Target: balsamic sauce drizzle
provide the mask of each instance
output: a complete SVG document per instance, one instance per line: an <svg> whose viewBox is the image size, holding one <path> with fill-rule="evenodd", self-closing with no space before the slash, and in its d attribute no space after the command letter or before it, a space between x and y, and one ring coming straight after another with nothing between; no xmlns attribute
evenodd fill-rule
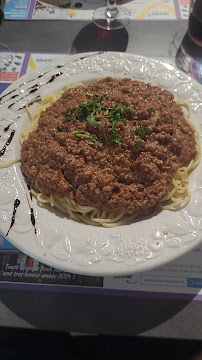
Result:
<svg viewBox="0 0 202 360"><path fill-rule="evenodd" d="M16 91L16 89L13 90L7 93L1 97L0 96L0 101L1 103L2 99ZM22 83L19 87L19 88L26 84L27 84L33 81L33 79L30 80L25 82L27 83ZM38 76L37 79L42 77L44 75L48 73L50 71L45 72L47 73L43 73ZM8 99L7 101L15 97L20 95L17 94L13 96Z"/></svg>
<svg viewBox="0 0 202 360"><path fill-rule="evenodd" d="M23 105L19 108L18 107L18 111L23 109L27 106Z"/></svg>
<svg viewBox="0 0 202 360"><path fill-rule="evenodd" d="M31 87L27 89L30 90L29 93L29 94L33 93L39 89L41 87L40 84L36 83L38 84L36 84Z"/></svg>
<svg viewBox="0 0 202 360"><path fill-rule="evenodd" d="M55 79L56 78L63 74L62 72L59 72L57 73L51 77L51 78L46 84L53 82Z"/></svg>
<svg viewBox="0 0 202 360"><path fill-rule="evenodd" d="M32 201L32 195L31 188L29 183L27 183L27 187L29 192L30 198Z"/></svg>
<svg viewBox="0 0 202 360"><path fill-rule="evenodd" d="M8 106L8 109L10 109L14 104L15 106L15 102L11 104Z"/></svg>
<svg viewBox="0 0 202 360"><path fill-rule="evenodd" d="M7 132L8 131L10 127L14 122L11 122L8 126L4 128L4 132ZM0 136L0 139L3 135L2 133Z"/></svg>
<svg viewBox="0 0 202 360"><path fill-rule="evenodd" d="M3 147L0 151L0 157L3 156L7 148L10 144L14 136L15 132L15 130L12 130L10 136L7 141Z"/></svg>
<svg viewBox="0 0 202 360"><path fill-rule="evenodd" d="M45 84L47 84L52 83L55 79L56 78L62 75L64 73L60 72L55 73L57 74L52 75L50 79L45 83L40 83L42 84L37 83L29 88L27 89L30 90L24 97L22 97L16 101L18 102L22 100L28 95L32 94L33 93L39 89ZM17 103L15 102L11 103L8 107L8 109L13 108L11 107ZM17 110L21 110L25 108L25 105L23 105ZM0 100L1 102L1 97ZM9 100L12 98L8 99ZM41 74L40 76L42 76Z"/></svg>
<svg viewBox="0 0 202 360"><path fill-rule="evenodd" d="M10 127L14 122L11 122L8 126L4 128L4 132L7 132L8 131Z"/></svg>
<svg viewBox="0 0 202 360"><path fill-rule="evenodd" d="M11 220L11 223L9 228L6 234L7 237L9 233L15 222L15 217L17 209L18 208L20 204L20 200L19 199L15 199L14 204L13 212ZM29 200L26 193L26 196L27 200L30 210L30 216L31 222L34 228L35 235L37 235L37 231L35 226L36 222L35 220L34 211L32 207L30 205ZM32 195L30 190L30 186L28 185L27 184L29 192L31 200L32 200Z"/></svg>
<svg viewBox="0 0 202 360"><path fill-rule="evenodd" d="M11 223L9 228L6 234L6 236L8 235L15 222L15 217L17 209L18 208L20 204L20 200L19 199L15 199L14 204L13 212L11 220ZM34 211L32 207L31 208L30 203L26 192L26 196L28 204L30 211L30 219L33 226L35 235L37 235L37 232L35 224L36 224L34 213ZM29 192L31 200L32 200L32 196L30 188L29 184L28 186L27 184Z"/></svg>
<svg viewBox="0 0 202 360"><path fill-rule="evenodd" d="M34 211L30 204L28 197L26 192L25 192L28 204L30 211L30 216L31 222L34 228L35 235L37 235L37 231L35 225L36 221L35 220ZM32 199L32 195L30 186L27 182L27 186L29 193L31 201Z"/></svg>
<svg viewBox="0 0 202 360"><path fill-rule="evenodd" d="M15 199L14 204L13 212L11 220L11 223L9 228L6 234L7 237L9 233L15 222L15 217L17 209L18 208L20 204L20 200L19 199Z"/></svg>
<svg viewBox="0 0 202 360"><path fill-rule="evenodd" d="M7 93L0 98L0 103L2 100L2 99L8 95L9 95L15 91L17 90L15 89L13 90L8 93ZM22 85L24 84L20 85L20 88ZM12 98L12 97L11 96L11 98Z"/></svg>
<svg viewBox="0 0 202 360"><path fill-rule="evenodd" d="M18 96L20 95L16 94L12 96L11 95L10 99L13 99L17 97Z"/></svg>
<svg viewBox="0 0 202 360"><path fill-rule="evenodd" d="M35 235L37 235L37 233L35 225L35 218L33 208L30 207L30 212L31 222L34 228Z"/></svg>

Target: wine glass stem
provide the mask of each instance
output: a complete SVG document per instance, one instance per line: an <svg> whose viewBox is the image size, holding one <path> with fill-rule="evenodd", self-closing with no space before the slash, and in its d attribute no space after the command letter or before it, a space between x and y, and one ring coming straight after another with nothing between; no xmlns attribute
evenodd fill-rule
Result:
<svg viewBox="0 0 202 360"><path fill-rule="evenodd" d="M117 17L119 10L118 12L117 5L117 1L115 0L107 0L107 5L105 13L106 13L106 17L112 19Z"/></svg>

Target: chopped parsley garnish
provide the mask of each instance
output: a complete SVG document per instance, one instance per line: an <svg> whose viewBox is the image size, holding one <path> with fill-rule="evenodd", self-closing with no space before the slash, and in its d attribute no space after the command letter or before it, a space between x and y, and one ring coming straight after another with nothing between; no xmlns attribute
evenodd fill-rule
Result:
<svg viewBox="0 0 202 360"><path fill-rule="evenodd" d="M92 134L91 139L91 141L87 143L90 145L94 145L93 144L98 141L102 143L104 142L104 138L102 135L99 139L96 134Z"/></svg>
<svg viewBox="0 0 202 360"><path fill-rule="evenodd" d="M123 117L123 114L130 113L133 111L127 106L122 105L124 104L117 104L112 107L107 109L108 110L106 117L111 124L112 126L112 130L110 136L110 142L116 143L118 146L122 146L123 144L121 140L121 139L118 138L116 134L116 124L117 122L121 122L125 125L127 124L127 120Z"/></svg>
<svg viewBox="0 0 202 360"><path fill-rule="evenodd" d="M121 147L123 144L121 140L122 139L116 138L111 141L117 144L117 145Z"/></svg>
<svg viewBox="0 0 202 360"><path fill-rule="evenodd" d="M101 96L95 95L90 93L86 93L86 96L89 97L93 97L92 101L89 102L85 101L80 103L78 107L80 118L82 119L86 118L90 115L98 115L101 110L101 106L100 102L104 99L108 99L108 94L106 93L101 94Z"/></svg>
<svg viewBox="0 0 202 360"><path fill-rule="evenodd" d="M135 134L135 130L130 130L130 135L132 138Z"/></svg>
<svg viewBox="0 0 202 360"><path fill-rule="evenodd" d="M139 149L142 143L142 140L138 140L134 145L134 148Z"/></svg>
<svg viewBox="0 0 202 360"><path fill-rule="evenodd" d="M107 93L103 93L102 95L101 93L101 96L96 95L94 96L94 100L98 101L99 102L100 102L104 99L108 99L109 97Z"/></svg>
<svg viewBox="0 0 202 360"><path fill-rule="evenodd" d="M98 141L98 139L96 135L97 134L92 134L92 138L91 139L94 144L96 141Z"/></svg>
<svg viewBox="0 0 202 360"><path fill-rule="evenodd" d="M136 128L135 133L136 135L143 136L148 132L148 128L144 127L138 127L140 128Z"/></svg>
<svg viewBox="0 0 202 360"><path fill-rule="evenodd" d="M63 131L62 126L58 125L57 127L57 131L60 132L62 132Z"/></svg>
<svg viewBox="0 0 202 360"><path fill-rule="evenodd" d="M117 122L121 122L125 125L127 125L127 120L125 117L126 114L133 113L130 107L121 103L114 105L111 108L101 104L104 99L108 99L109 97L107 93L103 93L99 96L95 94L87 92L85 97L91 98L90 101L85 101L81 102L78 106L78 120L82 120L86 121L86 123L92 127L97 127L101 124L96 119L96 115L103 114L111 124L111 129L107 123L104 124L104 128L111 130L109 137L110 142L114 143L121 147L123 144L122 140L117 136L116 125ZM76 136L80 137L91 138L90 142L87 144L93 144L97 141L103 142L105 140L103 136L99 138L95 135L91 137L81 130L74 130L73 133ZM65 116L65 120L73 120L72 118L73 110L71 109Z"/></svg>
<svg viewBox="0 0 202 360"><path fill-rule="evenodd" d="M96 135L94 134L92 134L91 139L91 141L87 143L90 145L94 145L93 144L98 141L98 139Z"/></svg>
<svg viewBox="0 0 202 360"><path fill-rule="evenodd" d="M91 137L87 134L86 134L84 130L80 130L76 129L71 133L74 135L78 137L89 138Z"/></svg>
<svg viewBox="0 0 202 360"><path fill-rule="evenodd" d="M97 122L92 114L90 115L88 115L86 120L89 125L93 127L95 127L99 126L99 122Z"/></svg>
<svg viewBox="0 0 202 360"><path fill-rule="evenodd" d="M81 102L78 107L80 118L83 119L87 117L87 116L91 114L92 110L92 108L91 103L89 103L86 101L82 102Z"/></svg>
<svg viewBox="0 0 202 360"><path fill-rule="evenodd" d="M101 101L104 99L109 99L109 97L107 93L103 93L101 96Z"/></svg>
<svg viewBox="0 0 202 360"><path fill-rule="evenodd" d="M148 109L148 112L151 113L156 111L156 109L152 107Z"/></svg>
<svg viewBox="0 0 202 360"><path fill-rule="evenodd" d="M132 111L128 106L124 106L124 105L120 103L120 104L115 105L111 108L106 108L109 110L110 114L110 116L111 116L115 117L113 116L119 115L121 117L122 114L131 113L132 113Z"/></svg>
<svg viewBox="0 0 202 360"><path fill-rule="evenodd" d="M73 109L68 110L70 111L65 115L65 120L71 120L72 119Z"/></svg>
<svg viewBox="0 0 202 360"><path fill-rule="evenodd" d="M103 143L105 139L104 136L102 136L98 139L99 141L99 142Z"/></svg>
<svg viewBox="0 0 202 360"><path fill-rule="evenodd" d="M133 112L131 108L127 106L125 106L124 111L124 113L132 113L133 115Z"/></svg>
<svg viewBox="0 0 202 360"><path fill-rule="evenodd" d="M100 103L99 103L94 100L90 102L82 102L80 103L78 108L79 112L79 115L81 119L85 119L86 118L90 115L98 115L101 109L101 107Z"/></svg>

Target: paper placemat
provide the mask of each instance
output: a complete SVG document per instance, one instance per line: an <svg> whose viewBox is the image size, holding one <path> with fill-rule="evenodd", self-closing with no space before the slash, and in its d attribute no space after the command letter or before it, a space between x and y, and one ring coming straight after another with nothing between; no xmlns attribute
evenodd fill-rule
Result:
<svg viewBox="0 0 202 360"><path fill-rule="evenodd" d="M106 0L81 0L51 1L23 0L8 0L5 10L5 18L9 20L37 20L41 19L46 20L72 20L76 19L85 20L91 20L93 13L93 11L100 6L106 6ZM189 0L163 0L159 1L141 0L134 0L130 1L124 0L117 0L118 4L127 8L131 14L131 20L174 20L180 20L187 19L189 14ZM54 4L59 4L60 6L52 5Z"/></svg>

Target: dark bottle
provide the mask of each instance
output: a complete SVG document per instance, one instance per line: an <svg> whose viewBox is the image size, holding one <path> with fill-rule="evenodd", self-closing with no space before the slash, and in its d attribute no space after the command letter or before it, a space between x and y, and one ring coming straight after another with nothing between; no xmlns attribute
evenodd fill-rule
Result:
<svg viewBox="0 0 202 360"><path fill-rule="evenodd" d="M198 46L202 47L202 0L195 0L195 2L193 1L191 1L191 10L189 20L188 31L189 35L193 42L197 44Z"/></svg>
<svg viewBox="0 0 202 360"><path fill-rule="evenodd" d="M3 0L0 0L0 30L2 26L4 21L4 14L5 2L7 1Z"/></svg>
<svg viewBox="0 0 202 360"><path fill-rule="evenodd" d="M3 13L4 12L5 2L7 1L3 0L0 0L0 9Z"/></svg>

